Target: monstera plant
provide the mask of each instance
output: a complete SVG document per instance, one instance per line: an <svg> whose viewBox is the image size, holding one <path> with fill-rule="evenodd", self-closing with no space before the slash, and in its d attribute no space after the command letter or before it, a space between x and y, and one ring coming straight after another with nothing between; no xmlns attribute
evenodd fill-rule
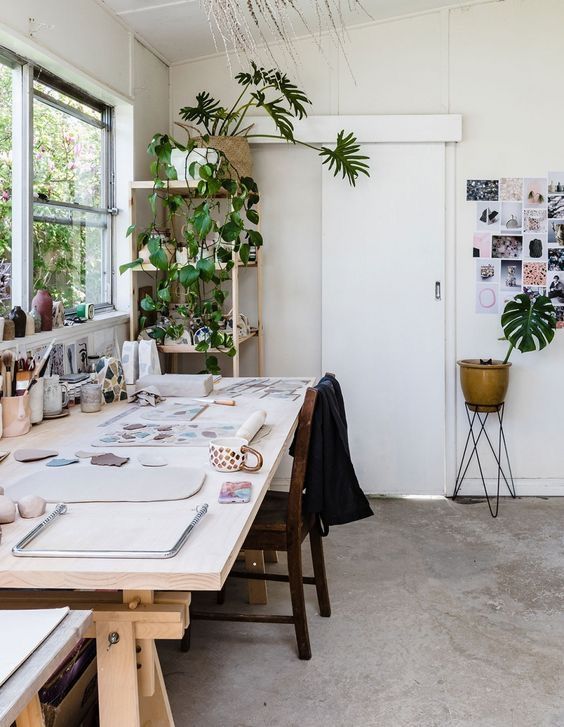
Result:
<svg viewBox="0 0 564 727"><path fill-rule="evenodd" d="M186 330L196 334L194 342L197 350L205 354L205 370L219 374L219 362L213 351L219 351L233 357L236 352L223 308L226 300L226 285L237 259L246 265L252 253L264 243L258 227L259 190L252 176L252 162L248 140L259 136L301 145L316 151L335 176L340 175L354 186L360 175L369 175L367 157L359 153L360 148L354 134L339 131L334 146L318 146L296 139L293 121L305 119L310 99L279 70L262 68L252 62L250 71L237 74L235 79L239 88L234 103L225 106L204 91L196 95L195 105L182 107L180 114L188 140L180 141L167 134L156 133L147 149L154 158L151 165L153 188L149 196L153 219L146 228L138 230L132 225L127 234L136 234L139 246L144 252L139 258L121 266L121 272L144 264L147 259L158 272L155 295L146 295L140 304L146 314L158 320L148 330L150 336L160 341L181 339ZM252 133L253 119L248 115L254 112L268 115L274 123L274 134ZM164 209L164 225L173 236L163 244L161 213ZM185 291L181 304L177 300L179 287ZM185 181L182 190L170 182ZM147 321L144 316L139 322L143 328Z"/></svg>
<svg viewBox="0 0 564 727"><path fill-rule="evenodd" d="M459 361L461 385L465 399L471 409L485 412L494 411L504 402L509 383L509 359L515 348L523 353L544 349L553 340L556 326L556 312L549 298L545 296L530 297L522 292L506 303L501 319L504 336L503 340L508 341L508 349L504 360L484 359L467 359Z"/></svg>

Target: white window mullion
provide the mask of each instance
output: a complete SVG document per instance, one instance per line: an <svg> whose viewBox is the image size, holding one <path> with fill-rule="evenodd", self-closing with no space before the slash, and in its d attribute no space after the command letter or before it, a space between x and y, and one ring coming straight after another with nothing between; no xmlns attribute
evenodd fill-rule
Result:
<svg viewBox="0 0 564 727"><path fill-rule="evenodd" d="M14 69L15 81L13 88L13 164L12 227L12 296L13 304L22 306L25 310L29 309L33 287L33 203L32 198L33 184L33 68L29 63Z"/></svg>

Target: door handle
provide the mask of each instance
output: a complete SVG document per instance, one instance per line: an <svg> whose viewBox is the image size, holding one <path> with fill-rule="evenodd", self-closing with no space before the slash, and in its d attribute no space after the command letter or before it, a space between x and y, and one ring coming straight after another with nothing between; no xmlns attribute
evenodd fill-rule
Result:
<svg viewBox="0 0 564 727"><path fill-rule="evenodd" d="M442 297L441 292L441 282L436 280L435 285L435 299L440 301Z"/></svg>

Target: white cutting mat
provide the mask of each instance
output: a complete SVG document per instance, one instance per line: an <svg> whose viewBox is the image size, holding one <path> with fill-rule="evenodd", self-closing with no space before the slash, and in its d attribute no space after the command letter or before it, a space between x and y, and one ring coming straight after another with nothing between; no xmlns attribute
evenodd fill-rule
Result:
<svg viewBox="0 0 564 727"><path fill-rule="evenodd" d="M54 609L28 610L0 610L0 631L1 637L0 660L0 687L42 643L60 623L69 611L68 607Z"/></svg>
<svg viewBox="0 0 564 727"><path fill-rule="evenodd" d="M136 468L126 465L120 468L96 466L89 464L54 468L47 468L31 473L10 487L9 496L15 501L28 494L39 495L49 502L55 503L104 502L155 502L186 499L197 493L201 488L205 479L205 471L199 468L175 466L164 467L157 472L151 468Z"/></svg>
<svg viewBox="0 0 564 727"><path fill-rule="evenodd" d="M125 552L133 555L137 551L167 551L173 547L187 526L197 514L197 503L190 501L180 501L172 503L94 503L69 505L66 514L57 517L29 543L25 550L32 552L37 552L42 550L57 551L61 553L80 551L82 557L90 557L88 552L101 550ZM196 532L206 524L205 517L203 523L197 526Z"/></svg>

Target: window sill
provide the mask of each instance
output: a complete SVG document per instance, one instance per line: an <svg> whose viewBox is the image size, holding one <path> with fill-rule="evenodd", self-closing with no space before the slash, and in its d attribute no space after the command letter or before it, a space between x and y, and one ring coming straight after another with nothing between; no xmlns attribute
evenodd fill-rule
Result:
<svg viewBox="0 0 564 727"><path fill-rule="evenodd" d="M57 343L79 339L106 328L128 323L130 314L118 311L112 311L96 314L94 319L85 322L85 323L53 329L52 331L43 331L33 335L0 342L0 351L11 349L18 347L22 350L29 350L41 347L48 344L55 338Z"/></svg>

